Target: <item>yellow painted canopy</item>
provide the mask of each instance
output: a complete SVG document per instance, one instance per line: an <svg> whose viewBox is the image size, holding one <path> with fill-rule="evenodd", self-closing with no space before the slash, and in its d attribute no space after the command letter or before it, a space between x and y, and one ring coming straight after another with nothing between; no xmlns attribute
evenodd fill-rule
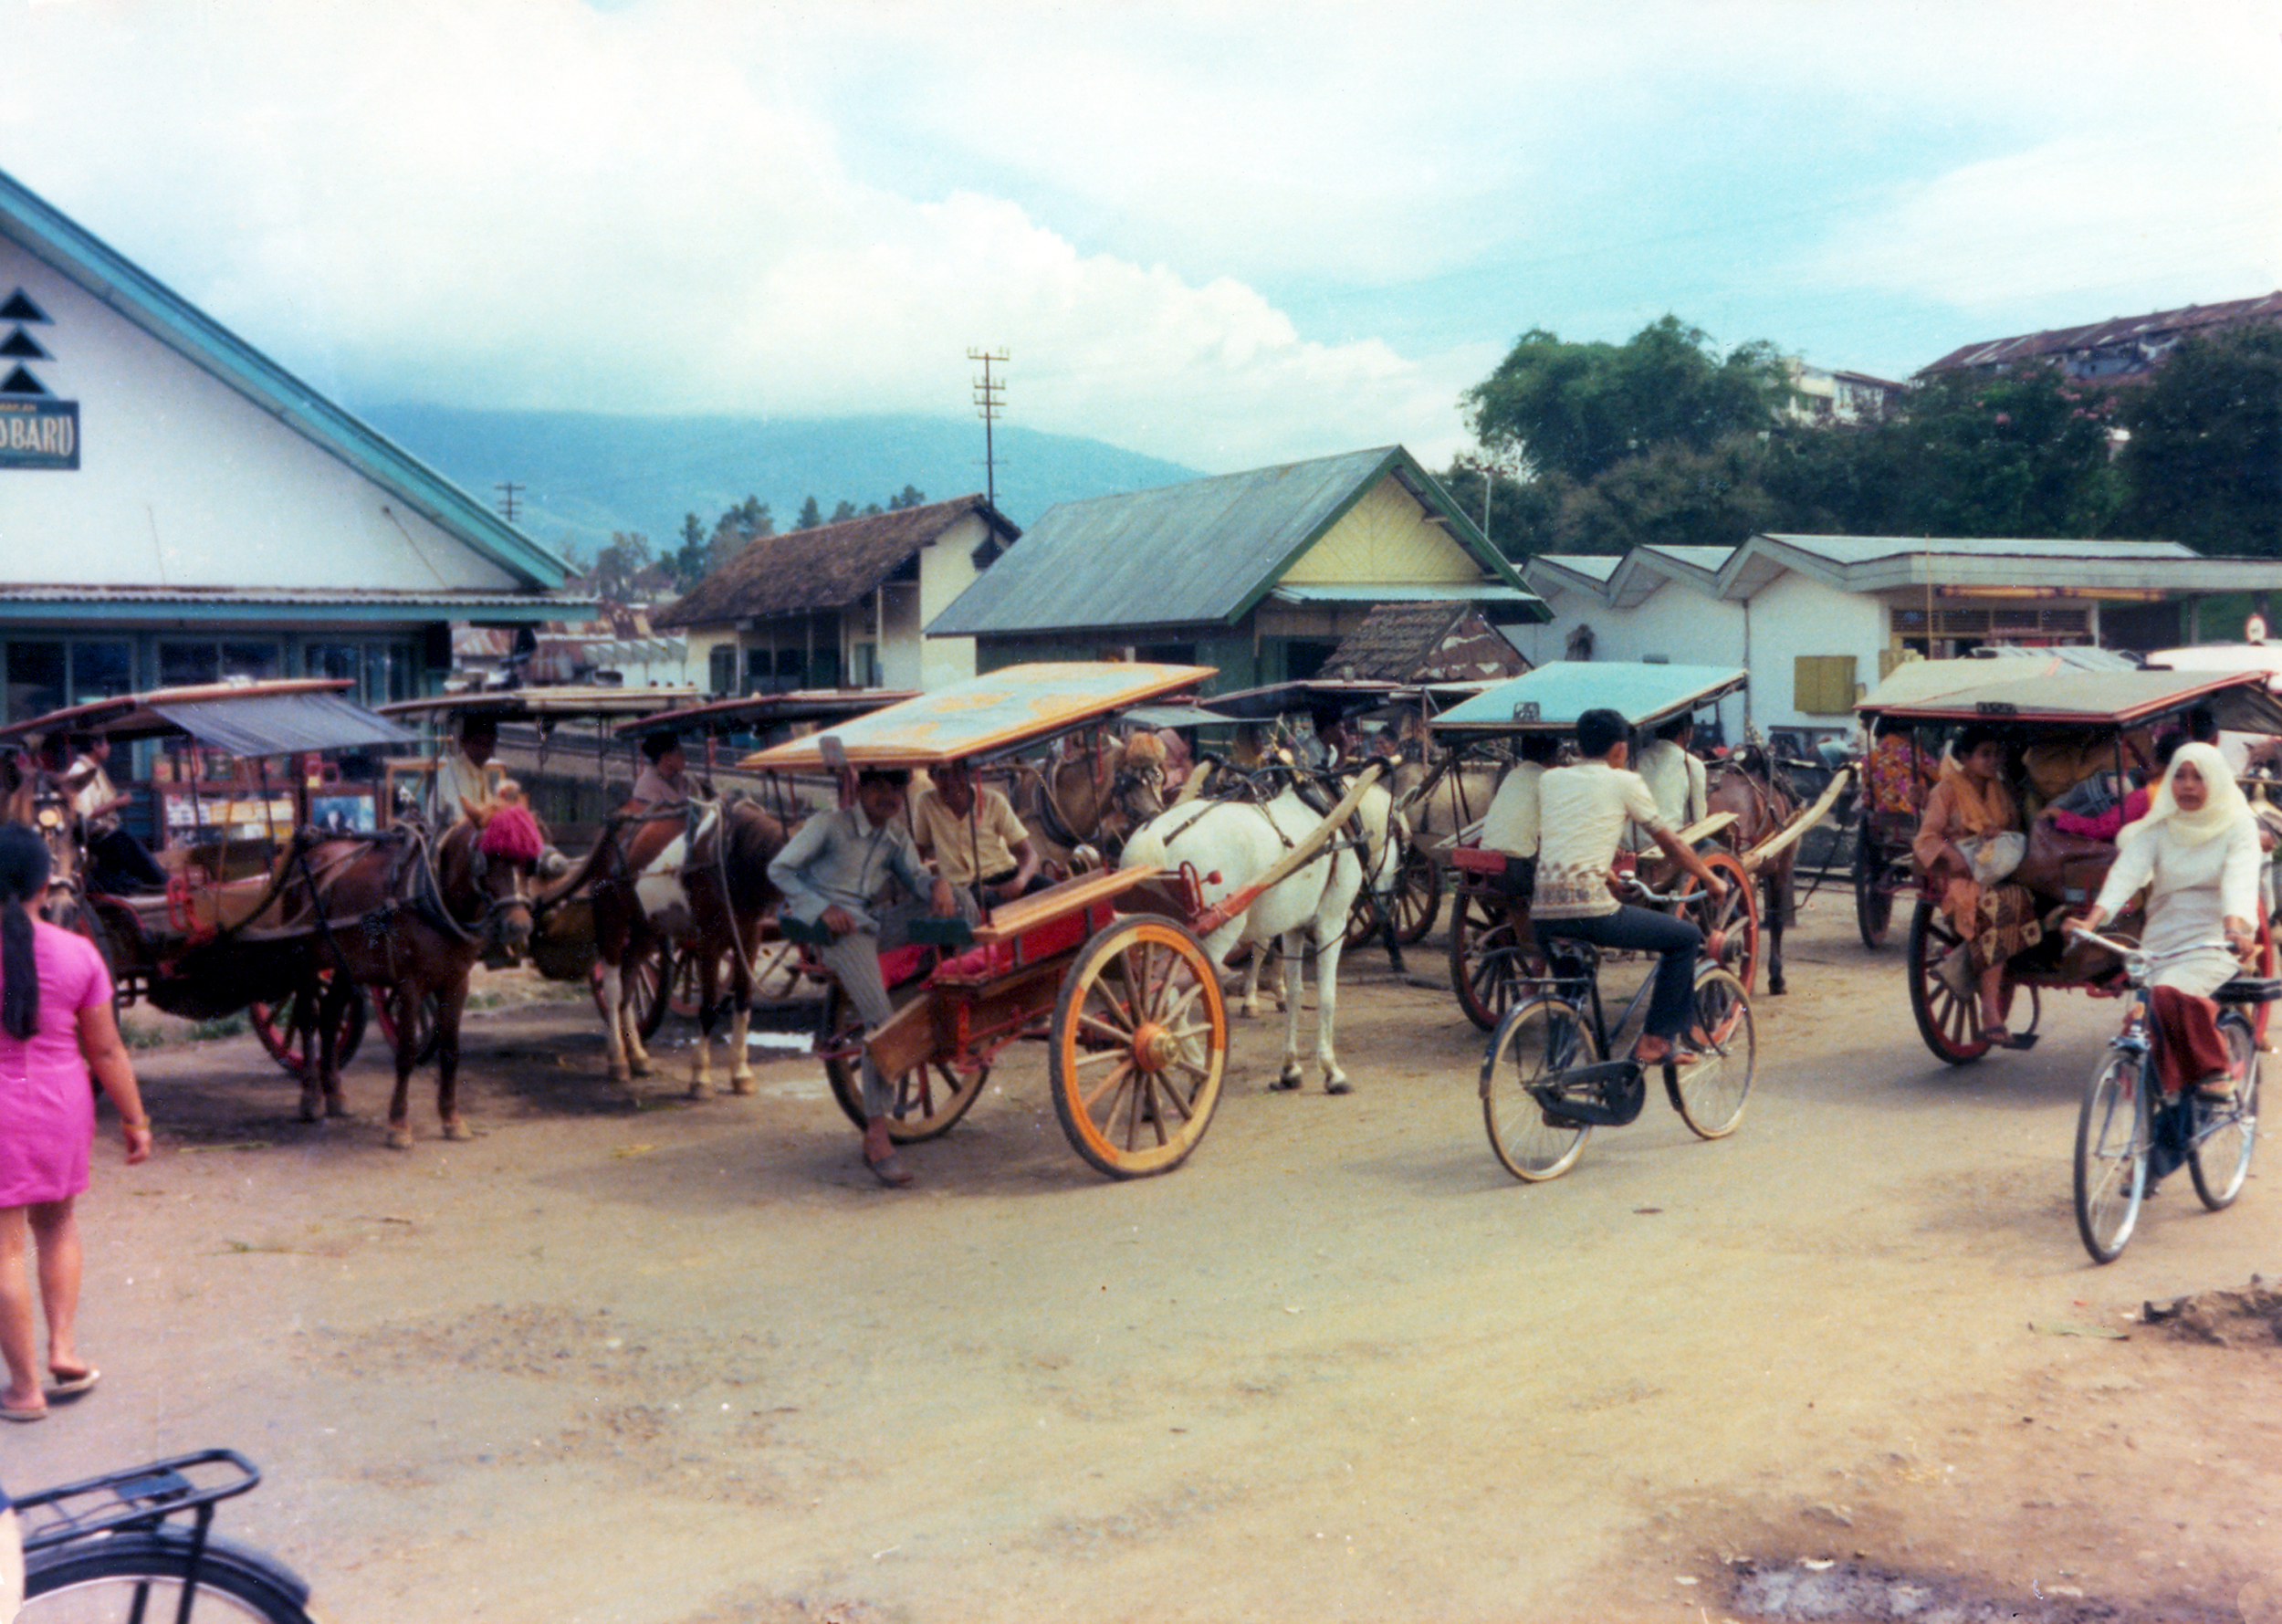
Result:
<svg viewBox="0 0 2282 1624"><path fill-rule="evenodd" d="M929 769L957 760L1001 754L1104 718L1129 707L1195 688L1216 675L1214 667L1115 662L1062 662L1012 665L865 715L816 734L784 742L745 757L738 765L756 770L811 770L836 765L824 753L831 739L850 765Z"/></svg>

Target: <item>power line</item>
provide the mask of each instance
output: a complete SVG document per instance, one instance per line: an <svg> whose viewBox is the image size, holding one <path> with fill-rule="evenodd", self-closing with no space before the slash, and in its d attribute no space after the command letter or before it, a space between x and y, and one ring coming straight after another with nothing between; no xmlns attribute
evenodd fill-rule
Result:
<svg viewBox="0 0 2282 1624"><path fill-rule="evenodd" d="M1003 407L1004 381L994 381L991 369L994 364L1005 364L1010 358L1008 350L1002 346L994 351L971 348L967 351L968 360L981 363L981 377L975 381L973 400L979 414L986 424L986 455L985 458L987 502L996 511L994 424Z"/></svg>
<svg viewBox="0 0 2282 1624"><path fill-rule="evenodd" d="M502 493L497 506L502 518L509 524L516 522L518 515L517 496L527 487L512 481L502 481L495 483L495 488Z"/></svg>

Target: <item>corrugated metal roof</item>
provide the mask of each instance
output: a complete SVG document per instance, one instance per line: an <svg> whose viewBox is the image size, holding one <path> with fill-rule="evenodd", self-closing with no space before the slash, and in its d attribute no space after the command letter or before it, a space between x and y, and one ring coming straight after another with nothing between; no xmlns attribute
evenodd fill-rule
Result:
<svg viewBox="0 0 2282 1624"><path fill-rule="evenodd" d="M466 620L520 623L554 620L591 607L592 601L533 594L354 592L317 589L240 588L175 588L133 586L0 585L0 623L65 618L116 622L162 620L238 623L260 620L267 613L290 613L298 624L328 620L385 623Z"/></svg>
<svg viewBox="0 0 2282 1624"><path fill-rule="evenodd" d="M1337 584L1279 584L1271 588L1265 596L1273 601L1295 603L1400 603L1460 602L1519 604L1534 604L1536 596L1525 590L1499 584L1469 585L1447 583L1372 585Z"/></svg>
<svg viewBox="0 0 2282 1624"><path fill-rule="evenodd" d="M1922 369L1926 372L1965 368L1996 368L2022 360L2066 358L2091 351L2132 348L2141 352L2142 363L2132 371L2146 372L2184 334L2212 328L2257 321L2282 321L2282 291L2211 306L2193 306L2079 326L1975 342L1957 349Z"/></svg>
<svg viewBox="0 0 2282 1624"><path fill-rule="evenodd" d="M152 710L202 743L237 757L263 757L301 752L416 744L417 736L333 694L307 694L253 697L170 704L153 701Z"/></svg>
<svg viewBox="0 0 2282 1624"><path fill-rule="evenodd" d="M2142 561L2202 557L2183 543L2157 540L2093 540L2005 538L1913 538L1819 535L1765 532L1764 538L1843 565L1896 557L2011 557L2036 559Z"/></svg>
<svg viewBox="0 0 2282 1624"><path fill-rule="evenodd" d="M1397 445L1055 506L926 628L929 636L1230 624L1246 613L1295 561L1386 477L1394 476L1483 564L1484 573L1523 592L1518 576L1406 450Z"/></svg>
<svg viewBox="0 0 2282 1624"><path fill-rule="evenodd" d="M558 587L571 572L568 562L508 523L481 502L288 372L0 171L0 236L10 240L165 345L490 561L540 589Z"/></svg>

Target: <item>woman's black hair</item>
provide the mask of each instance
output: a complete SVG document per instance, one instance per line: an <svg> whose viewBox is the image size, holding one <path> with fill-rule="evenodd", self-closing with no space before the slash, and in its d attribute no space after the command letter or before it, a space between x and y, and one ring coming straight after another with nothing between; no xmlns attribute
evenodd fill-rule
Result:
<svg viewBox="0 0 2282 1624"><path fill-rule="evenodd" d="M660 762L665 755L682 746L678 733L668 730L659 730L644 736L641 748L647 758L653 764Z"/></svg>
<svg viewBox="0 0 2282 1624"><path fill-rule="evenodd" d="M18 823L0 824L0 1030L19 1041L28 1040L37 1031L39 993L30 915L16 903L31 901L42 894L49 877L51 859L45 841L33 830Z"/></svg>
<svg viewBox="0 0 2282 1624"><path fill-rule="evenodd" d="M1986 743L2002 741L2003 735L1994 728L1985 723L1972 723L1965 726L1959 734L1952 751L1961 760Z"/></svg>

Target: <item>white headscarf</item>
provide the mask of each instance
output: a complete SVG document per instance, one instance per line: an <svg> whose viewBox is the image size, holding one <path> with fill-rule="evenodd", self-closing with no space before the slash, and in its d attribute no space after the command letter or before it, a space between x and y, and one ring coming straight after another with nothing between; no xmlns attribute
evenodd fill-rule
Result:
<svg viewBox="0 0 2282 1624"><path fill-rule="evenodd" d="M2216 746L2190 742L2179 747L2156 791L2146 816L2120 833L2119 843L2136 831L2165 826L2183 846L2199 846L2227 833L2238 823L2255 826L2254 815L2230 768ZM2181 810L2173 793L2173 780L2182 765L2193 765L2207 789L2203 806L2192 812Z"/></svg>

